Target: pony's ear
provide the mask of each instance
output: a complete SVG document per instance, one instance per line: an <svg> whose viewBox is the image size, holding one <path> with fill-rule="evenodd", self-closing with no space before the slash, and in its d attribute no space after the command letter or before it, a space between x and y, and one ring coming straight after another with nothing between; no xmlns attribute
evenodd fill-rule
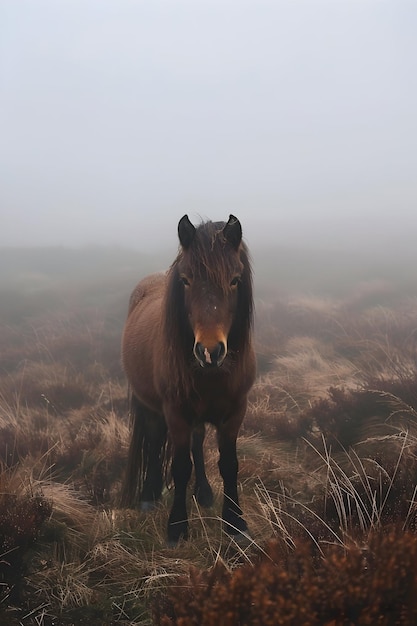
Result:
<svg viewBox="0 0 417 626"><path fill-rule="evenodd" d="M185 249L189 248L194 238L196 229L193 224L189 221L188 215L184 215L179 222L178 227L178 234L181 246Z"/></svg>
<svg viewBox="0 0 417 626"><path fill-rule="evenodd" d="M241 242L242 236L242 228L239 220L234 216L230 215L228 221L223 229L223 233L227 241L237 250Z"/></svg>

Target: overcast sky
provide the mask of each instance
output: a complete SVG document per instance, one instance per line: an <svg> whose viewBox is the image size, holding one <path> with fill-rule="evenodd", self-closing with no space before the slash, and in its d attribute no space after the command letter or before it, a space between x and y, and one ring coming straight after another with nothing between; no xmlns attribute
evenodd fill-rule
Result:
<svg viewBox="0 0 417 626"><path fill-rule="evenodd" d="M382 228L386 234L410 232L417 221L417 2L396 0L218 0L0 0L0 219L0 245L118 244L148 249L155 243L176 242L176 224L186 211L195 222L201 216L226 220L230 212L240 217L248 240L281 242L296 237L302 243L321 234L333 243L358 235L358 241Z"/></svg>

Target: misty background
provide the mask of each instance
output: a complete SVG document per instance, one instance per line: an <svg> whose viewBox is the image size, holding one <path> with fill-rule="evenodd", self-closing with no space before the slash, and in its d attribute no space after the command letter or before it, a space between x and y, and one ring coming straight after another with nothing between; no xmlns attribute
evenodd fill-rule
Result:
<svg viewBox="0 0 417 626"><path fill-rule="evenodd" d="M157 252L170 261L177 248L176 223L185 212L195 223L202 219L225 220L231 212L240 218L256 263L270 249L279 255L275 264L286 263L288 249L302 251L307 267L311 248L322 251L321 266L332 266L340 253L358 263L364 253L376 264L402 264L409 273L415 260L417 180L417 80L417 3L398 0L220 0L159 0L2 0L0 7L0 134L1 210L0 245L4 264L17 262L9 248L110 246L131 248L142 253Z"/></svg>

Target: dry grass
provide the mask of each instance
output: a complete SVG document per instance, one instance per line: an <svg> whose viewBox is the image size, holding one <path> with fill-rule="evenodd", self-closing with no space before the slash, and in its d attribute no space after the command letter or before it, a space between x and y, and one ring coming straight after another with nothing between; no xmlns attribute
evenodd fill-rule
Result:
<svg viewBox="0 0 417 626"><path fill-rule="evenodd" d="M165 546L165 528L172 492L167 490L159 507L149 515L116 507L128 446L127 389L119 364L119 338L125 312L114 292L104 298L106 308L85 306L85 289L70 314L59 302L48 297L44 311L37 300L31 316L29 296L25 295L25 313L0 326L1 363L0 368L0 495L15 507L26 526L19 545L19 558L13 559L7 546L20 537L10 532L10 519L0 515L0 552L4 566L0 573L0 619L3 623L44 626L64 624L138 624L165 623L170 608L164 604L169 590L180 584L192 589L194 579L206 585L206 574L223 570L229 577L268 558L270 541L275 541L284 569L305 541L325 564L329 558L328 545L356 559L355 549L366 550L375 535L394 524L400 532L415 533L417 457L416 299L396 299L386 284L377 283L368 287L361 286L348 297L290 296L258 306L257 343L261 370L251 395L247 417L239 441L241 499L253 541L240 546L223 533L219 522L222 495L214 433L210 431L206 443L207 468L215 495L214 508L205 512L190 498L190 540L174 549ZM155 614L155 601L163 608ZM127 294L119 295L127 303Z"/></svg>

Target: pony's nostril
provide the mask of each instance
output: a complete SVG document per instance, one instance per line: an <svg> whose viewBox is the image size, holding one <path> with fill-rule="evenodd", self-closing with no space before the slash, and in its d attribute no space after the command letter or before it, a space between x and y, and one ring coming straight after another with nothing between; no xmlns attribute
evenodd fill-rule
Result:
<svg viewBox="0 0 417 626"><path fill-rule="evenodd" d="M195 346L194 347L194 353L201 366L204 366L206 361L206 350L207 350L200 342L196 342Z"/></svg>
<svg viewBox="0 0 417 626"><path fill-rule="evenodd" d="M223 361L226 351L225 346L223 342L219 342L213 350L212 349L211 356L211 360L213 365L219 365Z"/></svg>
<svg viewBox="0 0 417 626"><path fill-rule="evenodd" d="M197 342L194 348L194 352L197 359L202 367L213 366L219 366L223 361L226 354L226 345L222 342L217 343L215 347L211 351L201 343Z"/></svg>

